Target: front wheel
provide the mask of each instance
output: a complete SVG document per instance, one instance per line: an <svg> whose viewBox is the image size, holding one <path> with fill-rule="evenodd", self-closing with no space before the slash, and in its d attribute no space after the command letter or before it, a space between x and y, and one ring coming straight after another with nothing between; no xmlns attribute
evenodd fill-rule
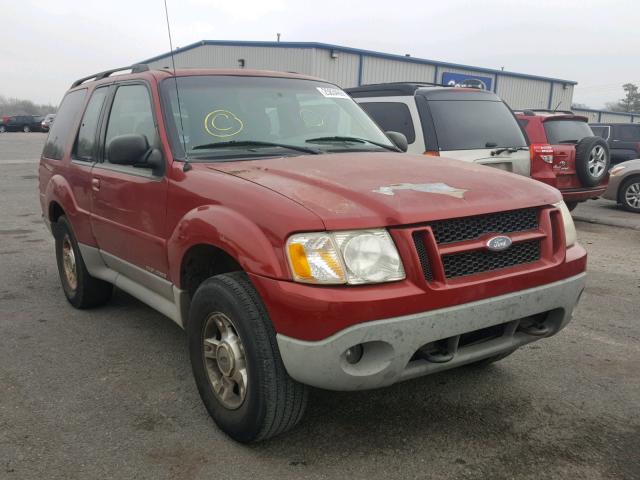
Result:
<svg viewBox="0 0 640 480"><path fill-rule="evenodd" d="M640 177L634 177L626 180L624 182L620 188L619 193L619 202L624 209L636 213L640 213Z"/></svg>
<svg viewBox="0 0 640 480"><path fill-rule="evenodd" d="M273 327L261 299L246 275L242 271L214 276L203 282L194 295L191 304L187 328L189 351L193 372L200 395L209 413L221 430L237 441L245 443L269 438L293 428L302 418L308 398L308 388L290 378L285 369L280 356Z"/></svg>
<svg viewBox="0 0 640 480"><path fill-rule="evenodd" d="M29 133L31 130L29 126L27 125L26 124L23 128L23 132L25 133Z"/></svg>
<svg viewBox="0 0 640 480"><path fill-rule="evenodd" d="M0 125L0 133L5 133L6 131L6 127L4 125Z"/></svg>

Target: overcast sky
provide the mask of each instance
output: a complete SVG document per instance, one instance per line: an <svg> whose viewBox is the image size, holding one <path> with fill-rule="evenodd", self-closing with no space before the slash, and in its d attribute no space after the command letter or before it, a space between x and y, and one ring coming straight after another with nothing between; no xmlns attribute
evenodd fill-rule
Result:
<svg viewBox="0 0 640 480"><path fill-rule="evenodd" d="M622 97L621 84L629 82L640 84L640 63L637 56L640 43L640 6L638 0L497 0L475 1L449 0L433 1L423 0L367 1L355 2L324 0L320 2L279 0L168 0L174 46L183 46L204 39L227 40L275 40L277 31L282 34L282 41L315 41L425 58L579 81L573 100L597 108ZM162 0L0 0L0 95L57 104L72 80L98 71L137 62L169 50Z"/></svg>

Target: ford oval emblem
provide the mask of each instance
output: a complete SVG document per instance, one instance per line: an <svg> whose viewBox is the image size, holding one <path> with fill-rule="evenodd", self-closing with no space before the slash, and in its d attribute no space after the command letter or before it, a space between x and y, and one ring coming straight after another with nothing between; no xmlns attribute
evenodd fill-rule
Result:
<svg viewBox="0 0 640 480"><path fill-rule="evenodd" d="M502 251L508 249L512 244L512 240L507 236L497 236L489 239L486 244L487 248L492 251Z"/></svg>

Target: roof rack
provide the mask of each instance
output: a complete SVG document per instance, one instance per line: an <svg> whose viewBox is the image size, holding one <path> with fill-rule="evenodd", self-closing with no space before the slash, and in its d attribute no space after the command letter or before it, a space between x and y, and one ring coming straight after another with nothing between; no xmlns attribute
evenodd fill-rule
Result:
<svg viewBox="0 0 640 480"><path fill-rule="evenodd" d="M103 79L108 77L114 73L127 70L131 70L131 74L144 72L149 70L149 66L146 64L135 64L130 66L112 69L101 72L85 77L79 79L72 83L71 88L74 88L86 82L91 80L95 81Z"/></svg>

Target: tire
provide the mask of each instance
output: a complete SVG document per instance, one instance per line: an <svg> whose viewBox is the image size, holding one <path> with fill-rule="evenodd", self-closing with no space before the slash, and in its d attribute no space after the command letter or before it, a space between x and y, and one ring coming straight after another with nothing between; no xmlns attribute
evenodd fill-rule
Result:
<svg viewBox="0 0 640 480"><path fill-rule="evenodd" d="M83 309L95 307L105 304L111 298L114 285L91 276L88 272L69 222L65 216L61 216L54 225L55 247L58 270L64 293L70 304L76 308Z"/></svg>
<svg viewBox="0 0 640 480"><path fill-rule="evenodd" d="M31 132L31 128L27 125L23 126L23 132L25 133L29 133Z"/></svg>
<svg viewBox="0 0 640 480"><path fill-rule="evenodd" d="M0 125L0 133L5 133L7 131L5 126L4 125Z"/></svg>
<svg viewBox="0 0 640 480"><path fill-rule="evenodd" d="M578 142L576 146L575 163L576 172L579 179L584 187L594 187L600 184L607 174L610 164L610 154L608 145L605 140L599 137L585 137Z"/></svg>
<svg viewBox="0 0 640 480"><path fill-rule="evenodd" d="M503 359L509 356L517 350L513 350L505 352L471 363L470 366L477 367L484 367L490 365Z"/></svg>
<svg viewBox="0 0 640 480"><path fill-rule="evenodd" d="M281 360L273 327L261 299L244 272L233 272L212 277L202 283L195 293L191 304L187 329L189 352L195 381L204 405L219 428L236 441L246 443L266 439L282 433L294 427L303 416L308 398L308 388L289 377ZM244 389L234 381L233 389L227 387L226 401L224 392L215 393L213 384L224 385L227 380L218 381L222 376L244 378ZM218 326L228 321L232 324L222 329ZM226 351L236 351L237 355L226 355ZM222 350L222 356L212 354ZM233 356L232 362L224 359ZM231 348L225 349L229 345L236 345ZM241 371L244 365L244 377Z"/></svg>
<svg viewBox="0 0 640 480"><path fill-rule="evenodd" d="M618 202L625 210L636 213L640 213L640 176L635 176L625 180L620 187L618 191Z"/></svg>
<svg viewBox="0 0 640 480"><path fill-rule="evenodd" d="M566 202L566 205L569 211L573 211L577 206L579 202L575 201L571 202Z"/></svg>

